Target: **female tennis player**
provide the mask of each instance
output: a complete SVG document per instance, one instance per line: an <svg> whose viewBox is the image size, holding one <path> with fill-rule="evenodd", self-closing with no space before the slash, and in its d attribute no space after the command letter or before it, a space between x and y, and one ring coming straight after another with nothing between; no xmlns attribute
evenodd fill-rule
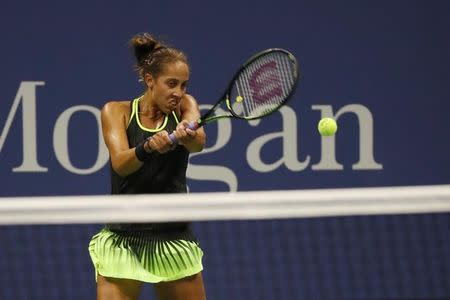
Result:
<svg viewBox="0 0 450 300"><path fill-rule="evenodd" d="M106 103L101 112L103 137L110 153L112 194L186 193L186 172L189 153L202 150L205 142L205 132L201 129L194 131L187 128L188 123L201 117L196 99L186 93L189 76L189 68L186 56L180 50L164 45L147 33L134 36L130 42L137 60L137 71L146 88L142 96L130 101L114 101ZM201 272L203 252L187 223L153 223L151 224L109 224L93 237L89 245L89 251L95 268L97 285L97 299L106 300L118 299L125 300L138 299L142 285L146 283L153 283L159 300L193 299L198 300L206 299ZM175 146L169 137L170 132L174 134L179 142Z"/></svg>

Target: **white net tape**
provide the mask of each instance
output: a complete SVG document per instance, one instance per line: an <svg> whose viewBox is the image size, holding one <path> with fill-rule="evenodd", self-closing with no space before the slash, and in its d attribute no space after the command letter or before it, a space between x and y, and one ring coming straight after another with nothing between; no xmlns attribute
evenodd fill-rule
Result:
<svg viewBox="0 0 450 300"><path fill-rule="evenodd" d="M222 220L291 218L335 216L426 213L450 211L450 185L360 188L303 190L218 193L169 194L157 195L121 195L28 197L0 198L0 224L59 224L70 223L74 224L120 222L154 222Z"/></svg>

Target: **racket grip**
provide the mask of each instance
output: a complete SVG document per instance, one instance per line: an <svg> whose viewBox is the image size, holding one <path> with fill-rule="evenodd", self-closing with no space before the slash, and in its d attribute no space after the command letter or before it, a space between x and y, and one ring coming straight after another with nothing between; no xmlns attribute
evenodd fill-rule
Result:
<svg viewBox="0 0 450 300"><path fill-rule="evenodd" d="M191 121L190 123L189 121L188 127L189 129L194 130L198 129L199 126L197 121ZM172 141L174 145L178 144L178 141L174 133L172 133L168 135L171 141Z"/></svg>
<svg viewBox="0 0 450 300"><path fill-rule="evenodd" d="M171 133L170 135L169 133L169 137L172 142L174 145L178 144L178 141L175 135L173 134L175 133Z"/></svg>
<svg viewBox="0 0 450 300"><path fill-rule="evenodd" d="M192 130L197 130L199 127L199 125L197 121L191 121L190 123L189 121L188 128Z"/></svg>

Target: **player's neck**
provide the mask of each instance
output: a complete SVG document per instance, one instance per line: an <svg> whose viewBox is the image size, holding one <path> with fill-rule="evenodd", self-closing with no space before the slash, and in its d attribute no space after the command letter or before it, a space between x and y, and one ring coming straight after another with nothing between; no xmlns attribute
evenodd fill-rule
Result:
<svg viewBox="0 0 450 300"><path fill-rule="evenodd" d="M158 107L153 100L151 96L146 93L140 98L139 103L139 114L153 120L157 120L161 118L166 115L158 108Z"/></svg>

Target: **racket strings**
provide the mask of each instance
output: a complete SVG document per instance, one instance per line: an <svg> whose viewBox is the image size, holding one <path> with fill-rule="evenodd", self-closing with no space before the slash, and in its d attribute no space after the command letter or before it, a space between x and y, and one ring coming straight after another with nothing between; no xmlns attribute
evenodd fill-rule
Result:
<svg viewBox="0 0 450 300"><path fill-rule="evenodd" d="M284 103L294 89L297 77L297 68L296 63L286 52L272 52L265 55L260 56L245 67L235 81L230 97L230 101L235 101L232 106L233 112L241 117L248 118L256 118L271 113Z"/></svg>

